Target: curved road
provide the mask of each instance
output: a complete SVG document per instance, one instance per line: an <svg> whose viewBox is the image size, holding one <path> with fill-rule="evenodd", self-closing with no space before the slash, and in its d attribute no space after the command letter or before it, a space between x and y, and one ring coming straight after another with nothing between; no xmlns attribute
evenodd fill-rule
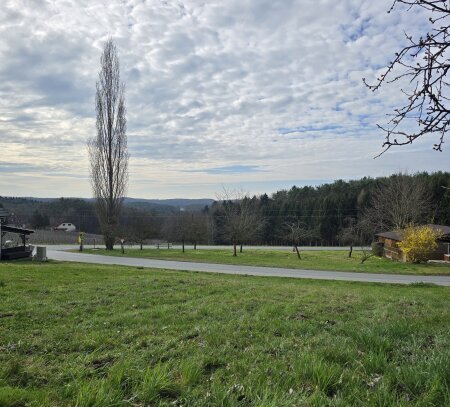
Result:
<svg viewBox="0 0 450 407"><path fill-rule="evenodd" d="M390 283L407 284L423 282L444 286L450 286L450 276L429 276L382 274L328 271L278 268L272 267L242 266L222 264L199 263L124 257L118 257L62 251L65 249L72 248L75 246L47 246L47 255L49 259L84 263L128 266L177 270L207 272L242 275L267 276L314 279L365 282Z"/></svg>

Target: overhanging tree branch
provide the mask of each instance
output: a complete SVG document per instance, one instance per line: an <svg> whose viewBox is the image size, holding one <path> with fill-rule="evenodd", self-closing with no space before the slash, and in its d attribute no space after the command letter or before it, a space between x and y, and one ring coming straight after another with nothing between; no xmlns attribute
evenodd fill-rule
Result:
<svg viewBox="0 0 450 407"><path fill-rule="evenodd" d="M412 143L423 136L434 136L436 140L433 147L436 151L442 151L445 136L450 124L450 95L447 75L450 68L449 49L450 45L449 36L450 22L449 24L450 9L449 2L442 0L395 0L388 12L392 11L397 4L407 5L409 9L416 7L420 7L429 11L433 15L429 19L431 26L429 32L417 39L405 34L408 44L397 54L374 84L370 84L363 78L364 84L375 93L383 84L392 84L404 78L409 78L410 89L400 89L406 98L406 102L402 107L395 109L389 122L385 125L378 125L386 134L382 152L378 156L382 154L393 146L400 146ZM398 74L394 73L397 67L402 68L402 73ZM410 127L411 120L416 122L415 127Z"/></svg>

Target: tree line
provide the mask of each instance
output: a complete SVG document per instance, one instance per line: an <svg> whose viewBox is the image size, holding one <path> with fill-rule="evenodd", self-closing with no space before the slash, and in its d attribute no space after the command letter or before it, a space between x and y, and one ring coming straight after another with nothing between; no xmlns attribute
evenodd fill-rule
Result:
<svg viewBox="0 0 450 407"><path fill-rule="evenodd" d="M372 178L366 177L359 180L345 181L341 180L315 187L308 186L302 187L293 186L290 190L282 190L275 193L270 197L266 194L251 198L247 196L238 201L215 202L211 207L214 229L214 243L224 243L233 239L227 229L230 225L227 221L226 206L239 204L243 211L251 213L255 227L243 226L238 243L250 243L274 245L279 244L294 243L309 245L328 245L349 244L345 234L370 242L374 233L383 231L403 228L413 224L432 223L448 225L450 221L450 191L444 188L450 186L450 173L440 172L429 174L425 172L412 175L402 174L395 174L389 177Z"/></svg>
<svg viewBox="0 0 450 407"><path fill-rule="evenodd" d="M357 244L363 241L369 244L375 232L404 228L412 224L432 223L450 225L450 189L450 172L437 172L432 174L418 173L413 175L395 174L389 177L373 178L366 177L359 180L345 181L341 180L318 186L293 187L288 190L281 190L269 195L250 196L241 191L222 193L214 203L199 210L181 210L177 207L156 209L139 209L125 205L118 221L117 239L123 238L130 243L143 244L151 240L175 242L182 244L231 244L235 254L246 244L265 245L291 244L295 247L301 245L346 245ZM93 201L65 198L45 202L41 202L19 198L0 198L0 202L14 215L15 223L40 228L57 225L62 222L71 222L84 232L101 233Z"/></svg>
<svg viewBox="0 0 450 407"><path fill-rule="evenodd" d="M95 200L96 213L107 250L112 250L118 234L134 234L139 241L159 229L159 234L182 242L183 250L185 241L210 240L214 243L232 243L234 256L238 246L247 243L275 244L289 242L296 248L299 257L298 245L302 243L334 245L338 243L366 243L375 232L388 228L400 228L427 221L448 223L448 198L442 187L448 186L448 173L406 175L396 174L388 180L366 178L356 181L339 181L317 187L292 188L288 191L279 191L270 198L267 194L251 197L241 193L227 193L201 216L181 213L168 217L165 222L154 222L138 221L131 227L124 227L122 209L128 185L128 143L126 129L125 85L120 78L120 67L117 49L111 38L105 44L101 55L95 102L96 118L96 133L88 142L91 184ZM406 75L415 83L419 77L423 78L421 84L417 83L413 90L404 92L408 98L406 105L396 110L388 127L378 126L386 132L385 151L395 145L409 144L423 135L438 134L438 142L433 147L440 152L449 122L448 117L447 99L442 91L448 69L448 62L443 53L448 46L448 26L442 21L450 15L450 8L442 2L430 2L415 0L395 0L390 10L398 3L435 12L439 17L429 19L432 27L425 37L418 40L408 37L410 44L402 49L373 85L363 80L372 91L378 90L382 84L395 82ZM407 132L401 126L412 118L417 119L418 129L415 133ZM35 223L43 223L47 220L35 213ZM410 66L409 57L425 60ZM396 73L397 66L405 67L407 72Z"/></svg>

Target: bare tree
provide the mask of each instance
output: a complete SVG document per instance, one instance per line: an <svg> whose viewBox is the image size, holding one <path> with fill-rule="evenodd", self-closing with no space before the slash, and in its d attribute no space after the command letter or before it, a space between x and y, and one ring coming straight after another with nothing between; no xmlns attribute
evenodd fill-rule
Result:
<svg viewBox="0 0 450 407"><path fill-rule="evenodd" d="M197 243L202 240L207 241L208 225L208 218L205 214L201 213L190 213L190 223L189 238L192 242L194 246L194 250L198 249L197 248Z"/></svg>
<svg viewBox="0 0 450 407"><path fill-rule="evenodd" d="M299 247L302 242L306 241L313 238L314 234L312 230L308 229L306 225L299 221L295 221L291 222L284 223L284 228L287 232L285 238L291 243L297 254L299 261L301 258Z"/></svg>
<svg viewBox="0 0 450 407"><path fill-rule="evenodd" d="M375 190L371 200L371 206L364 212L362 222L365 226L365 230L372 229L373 233L392 229L397 230L426 221L432 210L428 187L424 180L399 173L392 176Z"/></svg>
<svg viewBox="0 0 450 407"><path fill-rule="evenodd" d="M345 245L349 245L349 250L348 257L351 258L353 251L353 246L357 245L360 240L358 230L357 219L351 217L344 219L345 227L341 230L337 237L340 242Z"/></svg>
<svg viewBox="0 0 450 407"><path fill-rule="evenodd" d="M166 220L163 227L163 234L167 241L168 242L173 241L180 242L182 246L182 252L185 253L185 242L189 239L191 223L191 214L187 213L181 210L180 212L169 217Z"/></svg>
<svg viewBox="0 0 450 407"><path fill-rule="evenodd" d="M191 214L184 212L180 211L179 215L176 218L176 234L181 242L182 244L182 251L184 254L185 250L185 244L187 239L188 241L191 230Z"/></svg>
<svg viewBox="0 0 450 407"><path fill-rule="evenodd" d="M438 138L434 146L434 150L441 151L445 136L450 123L450 109L447 74L450 68L450 62L448 50L450 46L449 35L449 27L450 6L448 0L394 0L393 4L388 12L392 11L396 5L400 4L408 6L408 10L412 8L423 8L431 13L429 31L418 39L406 34L407 45L397 53L384 72L377 80L375 84L369 85L363 77L364 84L373 91L378 90L383 83L394 83L407 78L410 88L401 90L407 99L402 107L395 109L387 126L377 126L387 133L383 146L384 150L380 155L392 146L409 144L418 138L425 135L434 135ZM410 130L409 120L416 121L417 126L416 130Z"/></svg>
<svg viewBox="0 0 450 407"><path fill-rule="evenodd" d="M233 246L233 256L237 257L237 245L251 240L261 231L263 223L258 214L255 208L252 207L250 200L246 194L242 191L234 191L230 192L225 189L222 194L217 197L220 202L219 212L223 220L223 232L224 238L230 242Z"/></svg>
<svg viewBox="0 0 450 407"><path fill-rule="evenodd" d="M124 85L120 80L119 62L116 47L111 39L106 42L101 58L101 67L96 85L96 96L95 100L96 114L96 124L97 134L88 143L91 182L96 203L96 210L107 250L112 250L114 246L121 209L128 182L128 163L129 157L127 145L124 91Z"/></svg>
<svg viewBox="0 0 450 407"><path fill-rule="evenodd" d="M139 244L141 250L143 250L143 246L147 240L155 236L156 234L156 227L151 216L143 214L138 214L137 212L133 212L133 216L131 217L130 221L125 230L125 234L129 241Z"/></svg>
<svg viewBox="0 0 450 407"><path fill-rule="evenodd" d="M358 220L354 218L347 218L343 221L346 225L341 231L338 236L339 241L350 246L348 256L350 259L352 256L354 246L359 245L361 254L361 264L374 255L370 249L368 249L373 239L373 232L371 223L363 220Z"/></svg>
<svg viewBox="0 0 450 407"><path fill-rule="evenodd" d="M248 196L244 196L240 201L240 207L242 223L241 236L239 241L240 245L240 253L244 252L243 251L243 245L249 243L253 242L260 237L263 231L266 222L264 218L260 216L258 209L259 209L255 204L254 200L250 199Z"/></svg>

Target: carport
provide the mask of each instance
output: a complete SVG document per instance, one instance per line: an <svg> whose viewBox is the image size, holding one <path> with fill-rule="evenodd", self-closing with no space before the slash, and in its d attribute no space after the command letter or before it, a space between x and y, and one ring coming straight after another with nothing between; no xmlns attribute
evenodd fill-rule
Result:
<svg viewBox="0 0 450 407"><path fill-rule="evenodd" d="M1 208L0 209L0 260L10 260L26 258L32 257L33 247L27 244L27 237L35 231L32 230L18 227L16 226L6 224L8 217L8 212ZM19 242L12 246L6 247L4 239L7 234L17 235L19 238Z"/></svg>

